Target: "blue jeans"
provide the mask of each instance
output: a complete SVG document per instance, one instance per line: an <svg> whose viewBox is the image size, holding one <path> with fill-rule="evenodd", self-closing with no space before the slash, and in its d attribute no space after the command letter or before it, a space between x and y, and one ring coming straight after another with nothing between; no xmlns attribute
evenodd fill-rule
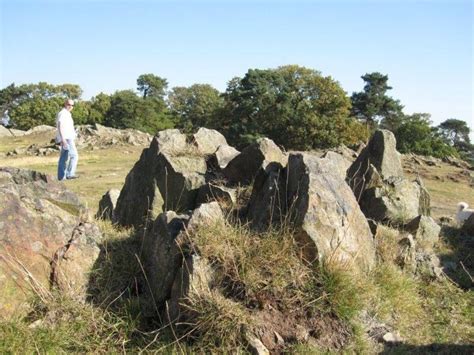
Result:
<svg viewBox="0 0 474 355"><path fill-rule="evenodd" d="M67 147L66 149L61 146L60 155L58 165L58 180L64 180L65 178L69 178L75 175L78 159L78 155L74 140L70 139L66 139Z"/></svg>

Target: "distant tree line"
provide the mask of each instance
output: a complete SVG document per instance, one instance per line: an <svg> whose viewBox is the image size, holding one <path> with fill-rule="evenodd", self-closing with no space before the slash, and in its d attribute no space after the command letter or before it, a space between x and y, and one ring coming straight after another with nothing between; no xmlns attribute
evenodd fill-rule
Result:
<svg viewBox="0 0 474 355"><path fill-rule="evenodd" d="M76 100L73 116L77 124L92 124L97 123L117 128L133 128L154 134L159 130L176 127L188 132L204 127L217 129L226 136L230 144L241 147L261 136L269 137L284 148L303 150L334 147L341 144L352 146L367 139L374 130L380 127L391 130L397 138L398 149L405 154L409 152L440 157L470 153L474 150L469 138L469 128L464 121L453 118L448 119L435 128L431 126L430 115L426 113L403 114L403 104L388 95L388 76L376 72L362 75L365 85L362 91L354 93L349 97L334 79L315 70L295 65L290 65L271 69L249 69L243 77L231 78L223 94L208 84L195 84L188 87L174 87L169 90L167 80L153 74L144 74L137 77L137 90L120 90L110 95L101 93L88 100L81 100L82 90L77 84L54 85L43 82L16 86L12 84L0 91L0 108L9 110L9 114L17 129L27 129L41 124L54 125L56 115L67 97Z"/></svg>

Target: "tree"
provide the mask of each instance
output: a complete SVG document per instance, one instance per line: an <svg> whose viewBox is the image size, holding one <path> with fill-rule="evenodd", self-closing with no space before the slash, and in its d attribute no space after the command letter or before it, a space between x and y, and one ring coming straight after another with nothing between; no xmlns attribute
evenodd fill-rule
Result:
<svg viewBox="0 0 474 355"><path fill-rule="evenodd" d="M195 84L189 87L174 87L168 95L168 103L172 117L177 122L178 126L188 132L195 130L199 127L211 127L216 120L216 116L223 106L224 101L218 90L207 84Z"/></svg>
<svg viewBox="0 0 474 355"><path fill-rule="evenodd" d="M173 127L173 123L169 118L166 111L163 110L163 106L159 100L145 99L139 97L131 90L116 91L110 98L110 108L107 112L104 123L109 126L122 129L125 128L132 128L153 134L159 130Z"/></svg>
<svg viewBox="0 0 474 355"><path fill-rule="evenodd" d="M400 123L403 116L402 111L403 107L399 101L387 96L387 91L393 88L388 85L388 75L384 75L378 72L364 74L361 78L365 81L364 91L360 92L354 92L351 97L352 105L352 115L358 119L366 122L368 128L377 126L381 121L384 128L396 131Z"/></svg>
<svg viewBox="0 0 474 355"><path fill-rule="evenodd" d="M469 138L470 129L465 121L460 120L453 118L446 120L439 125L438 128L441 134L446 140L451 145L458 148L459 147L470 143L470 136Z"/></svg>
<svg viewBox="0 0 474 355"><path fill-rule="evenodd" d="M28 129L41 124L54 125L57 112L61 109L65 100L71 98L77 100L81 98L82 90L78 85L72 84L53 85L45 82L40 82L36 84L24 84L18 87L13 84L2 90L0 94L0 99L9 110L10 116L14 125L20 129ZM87 111L84 106L79 105L74 116L76 122L85 123L87 119Z"/></svg>
<svg viewBox="0 0 474 355"><path fill-rule="evenodd" d="M103 123L109 110L111 106L111 98L108 94L100 93L90 100L89 113L88 121L91 123Z"/></svg>
<svg viewBox="0 0 474 355"><path fill-rule="evenodd" d="M157 98L163 100L166 93L166 89L168 84L166 79L157 76L153 74L143 74L138 77L137 82L137 90L142 93L143 100L150 97Z"/></svg>
<svg viewBox="0 0 474 355"><path fill-rule="evenodd" d="M430 115L426 113L415 113L408 116L404 116L398 129L395 134L397 141L397 149L403 153L413 153L430 156L443 157L452 155L457 156L457 151L452 147L445 143L444 140L436 135L436 130L431 127Z"/></svg>
<svg viewBox="0 0 474 355"><path fill-rule="evenodd" d="M225 107L215 124L219 128L225 132L231 142L240 146L262 135L273 139L276 143L291 149L305 149L334 146L342 142L342 132L347 128L350 102L339 84L330 77L323 77L318 71L294 65L264 70L250 69L243 78L235 78L230 81L224 97Z"/></svg>

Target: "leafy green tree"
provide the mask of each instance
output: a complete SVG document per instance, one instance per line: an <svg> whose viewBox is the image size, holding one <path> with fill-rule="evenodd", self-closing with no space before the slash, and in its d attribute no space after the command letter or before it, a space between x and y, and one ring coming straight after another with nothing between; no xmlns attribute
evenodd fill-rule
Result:
<svg viewBox="0 0 474 355"><path fill-rule="evenodd" d="M44 82L40 82L36 84L25 84L17 87L13 84L2 90L0 94L0 99L5 106L9 108L10 116L15 127L21 129L28 129L41 124L55 125L55 119L57 114L63 105L65 99L71 98L76 100L80 98L82 91L78 85L72 84L54 85ZM76 111L75 118L78 122L85 122L86 111L82 110L79 104L79 109Z"/></svg>
<svg viewBox="0 0 474 355"><path fill-rule="evenodd" d="M88 123L103 123L107 114L111 107L111 98L108 94L100 93L92 98L89 104L89 112Z"/></svg>
<svg viewBox="0 0 474 355"><path fill-rule="evenodd" d="M457 150L445 143L445 141L436 135L436 130L431 127L430 115L426 113L416 113L408 116L404 116L400 125L395 134L397 141L397 149L403 153L414 153L422 155L433 156L441 158L447 156L458 156Z"/></svg>
<svg viewBox="0 0 474 355"><path fill-rule="evenodd" d="M334 146L342 142L342 132L347 129L350 106L350 102L339 84L330 77L323 77L318 71L294 65L290 65L268 70L250 69L243 78L235 78L230 81L224 97L225 107L213 126L224 131L232 143L240 146L260 136L266 136L272 139L278 144L293 149L305 149Z"/></svg>
<svg viewBox="0 0 474 355"><path fill-rule="evenodd" d="M26 98L27 93L26 88L26 84L19 87L13 83L8 86L0 90L0 108L2 112L7 109L10 109Z"/></svg>
<svg viewBox="0 0 474 355"><path fill-rule="evenodd" d="M465 121L460 120L452 118L446 120L439 125L438 128L441 134L451 146L459 147L465 144L470 144L470 136L469 138L470 129Z"/></svg>
<svg viewBox="0 0 474 355"><path fill-rule="evenodd" d="M395 132L401 122L403 115L402 111L403 107L400 102L387 95L387 91L393 88L388 85L388 75L384 75L378 72L364 74L361 78L365 81L364 91L360 92L354 92L351 97L352 105L352 115L358 119L367 123L367 127L375 128L381 121L383 128L389 129Z"/></svg>
<svg viewBox="0 0 474 355"><path fill-rule="evenodd" d="M199 127L211 127L216 120L216 116L222 108L224 102L218 90L207 84L195 84L189 87L174 87L168 95L168 105L170 109L170 113L177 125L185 131L190 132L195 130Z"/></svg>
<svg viewBox="0 0 474 355"><path fill-rule="evenodd" d="M126 128L132 128L154 134L159 130L173 127L173 123L169 118L166 111L163 111L163 105L157 100L149 100L139 97L131 90L116 91L110 98L110 108L107 112L104 122L107 126L123 129Z"/></svg>
<svg viewBox="0 0 474 355"><path fill-rule="evenodd" d="M138 77L137 82L137 90L142 93L142 97L145 99L150 97L157 98L163 100L166 93L166 89L168 84L166 79L157 76L153 74L143 74Z"/></svg>

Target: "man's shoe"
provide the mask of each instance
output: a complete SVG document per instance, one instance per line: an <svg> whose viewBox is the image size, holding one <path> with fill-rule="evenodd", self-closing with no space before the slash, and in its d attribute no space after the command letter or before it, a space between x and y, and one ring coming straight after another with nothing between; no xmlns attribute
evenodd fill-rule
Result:
<svg viewBox="0 0 474 355"><path fill-rule="evenodd" d="M69 180L70 179L76 179L79 177L77 176L70 176L66 178Z"/></svg>

